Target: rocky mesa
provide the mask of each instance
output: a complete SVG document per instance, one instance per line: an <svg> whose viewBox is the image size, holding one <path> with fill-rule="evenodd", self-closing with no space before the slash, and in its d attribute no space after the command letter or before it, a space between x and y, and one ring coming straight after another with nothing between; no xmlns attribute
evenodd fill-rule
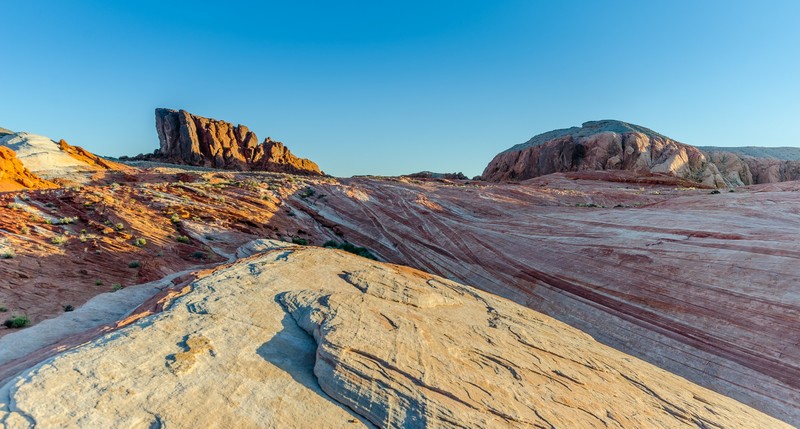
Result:
<svg viewBox="0 0 800 429"><path fill-rule="evenodd" d="M278 245L263 253L240 261L191 283L162 311L51 358L0 386L0 424L9 427L387 427L479 427L748 428L781 428L789 426L737 402L602 345L580 331L507 300L452 281L412 269L377 262L335 250Z"/></svg>
<svg viewBox="0 0 800 429"><path fill-rule="evenodd" d="M184 110L176 110L159 108L155 110L156 124L160 145L152 158L169 162L190 165L242 171L258 170L308 175L320 175L324 174L314 162L294 156L283 143L267 138L259 144L256 134L243 125L236 125L223 121L194 115Z"/></svg>

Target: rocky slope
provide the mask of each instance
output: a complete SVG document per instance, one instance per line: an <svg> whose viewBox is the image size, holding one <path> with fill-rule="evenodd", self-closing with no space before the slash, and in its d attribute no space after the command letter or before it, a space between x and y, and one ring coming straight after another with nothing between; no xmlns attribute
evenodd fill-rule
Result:
<svg viewBox="0 0 800 429"><path fill-rule="evenodd" d="M259 170L297 174L318 175L323 174L315 163L310 160L296 157L280 142L273 141L269 137L259 144L256 134L243 125L234 125L227 122L193 115L183 110L175 110L160 108L156 110L156 126L161 146L150 159L154 159L190 165L237 170Z"/></svg>
<svg viewBox="0 0 800 429"><path fill-rule="evenodd" d="M63 140L57 142L47 137L30 133L22 132L0 136L0 145L14 151L17 157L26 168L36 175L49 180L58 180L65 184L73 182L80 183L89 183L93 174L110 170L129 171L133 168L97 156L78 146L72 146Z"/></svg>
<svg viewBox="0 0 800 429"><path fill-rule="evenodd" d="M53 183L39 177L30 172L17 158L14 151L6 147L0 146L0 192L12 191L23 189L35 189L52 188L58 186Z"/></svg>
<svg viewBox="0 0 800 429"><path fill-rule="evenodd" d="M0 387L0 424L10 427L252 427L486 427L744 428L789 427L746 406L600 344L565 324L511 302L449 280L399 266L385 265L335 250L289 247L271 250L195 281L163 311L50 359Z"/></svg>
<svg viewBox="0 0 800 429"><path fill-rule="evenodd" d="M800 277L797 182L761 185L716 194L675 176L617 171L586 171L551 175L519 183L491 184L470 181L362 178L342 179L247 172L195 172L173 167L109 176L107 185L0 195L0 227L16 257L0 260L0 276L10 284L0 284L0 303L9 308L8 314L30 314L34 324L63 313L62 305L73 304L81 312L88 298L110 291L115 282L125 286L162 279L173 273L223 262L236 253L237 246L261 236L320 246L331 240L366 247L380 259L423 269L511 299L587 332L599 340L795 424L800 424L800 356L795 345L800 343L800 298L795 289ZM53 237L66 237L66 243L54 244ZM17 331L0 327L0 336ZM136 246L137 238L147 239L144 245Z"/></svg>

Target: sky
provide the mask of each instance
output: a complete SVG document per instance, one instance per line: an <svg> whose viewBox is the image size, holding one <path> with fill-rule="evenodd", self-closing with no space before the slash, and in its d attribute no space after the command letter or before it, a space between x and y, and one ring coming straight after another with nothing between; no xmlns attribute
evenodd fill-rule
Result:
<svg viewBox="0 0 800 429"><path fill-rule="evenodd" d="M116 156L151 152L159 146L153 109L166 107L246 125L262 139L268 136L285 143L296 155L315 160L325 172L337 176L367 174L396 175L425 170L479 175L494 155L537 134L600 119L616 119L639 124L688 144L727 146L800 146L800 1L679 0L665 1L436 1L258 1L246 2L162 1L0 0L0 127L62 139L101 155Z"/></svg>

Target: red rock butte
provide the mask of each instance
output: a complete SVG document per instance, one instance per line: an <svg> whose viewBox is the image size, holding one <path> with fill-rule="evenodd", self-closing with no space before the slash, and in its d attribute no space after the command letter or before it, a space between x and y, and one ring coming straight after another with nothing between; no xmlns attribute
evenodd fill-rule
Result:
<svg viewBox="0 0 800 429"><path fill-rule="evenodd" d="M224 121L197 116L183 110L175 110L158 108L155 112L157 130L160 142L160 147L151 158L167 162L240 171L257 170L307 175L320 175L324 174L315 163L307 159L296 157L280 142L267 138L259 144L256 134L243 125L234 125Z"/></svg>

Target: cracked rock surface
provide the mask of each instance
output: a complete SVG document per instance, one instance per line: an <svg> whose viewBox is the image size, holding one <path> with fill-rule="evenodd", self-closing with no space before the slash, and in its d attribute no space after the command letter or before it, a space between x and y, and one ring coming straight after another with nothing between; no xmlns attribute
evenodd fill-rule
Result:
<svg viewBox="0 0 800 429"><path fill-rule="evenodd" d="M787 425L746 406L594 341L591 337L556 320L502 298L410 268L376 262L335 250L289 246L245 259L194 282L191 291L162 312L49 359L0 387L0 427L41 427L388 427L681 428L779 428Z"/></svg>

